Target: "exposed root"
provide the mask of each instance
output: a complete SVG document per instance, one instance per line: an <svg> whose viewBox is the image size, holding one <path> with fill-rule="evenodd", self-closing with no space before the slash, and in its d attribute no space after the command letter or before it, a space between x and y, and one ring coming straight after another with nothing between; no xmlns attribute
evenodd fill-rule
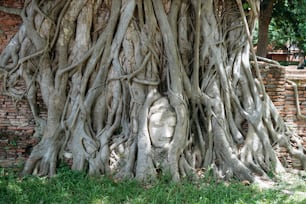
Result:
<svg viewBox="0 0 306 204"><path fill-rule="evenodd" d="M279 146L285 146L291 154L300 159L304 168L306 164L305 151L299 138L289 132L265 91L256 61L256 55L252 53L255 64L255 76L251 72L250 55L252 49L251 34L258 11L258 0L248 0L252 10L245 13L240 0L219 1L165 1L161 0L149 1L134 0L110 1L81 1L77 0L63 1L45 1L38 5L36 0L27 2L21 14L24 24L1 55L0 63L5 93L21 98L25 96L29 102L37 126L41 127L42 140L34 149L24 168L24 173L35 173L42 175L55 175L57 161L64 155L69 155L73 161L72 168L76 170L84 170L91 174L110 174L118 178L136 178L142 181L149 181L163 174L170 173L174 181L178 181L183 177L195 175L199 169L213 169L216 176L226 179L234 177L251 182L268 179L269 172L282 172L284 169L276 155L275 148ZM38 94L42 96L48 115L45 119L40 118L36 98ZM26 92L20 92L14 88L19 78L25 79ZM292 140L299 144L297 149L291 146Z"/></svg>
<svg viewBox="0 0 306 204"><path fill-rule="evenodd" d="M296 83L290 80L286 80L293 86L294 91L295 101L297 112L297 119L304 120L306 120L306 115L303 115L301 114L300 103L299 99L298 86Z"/></svg>

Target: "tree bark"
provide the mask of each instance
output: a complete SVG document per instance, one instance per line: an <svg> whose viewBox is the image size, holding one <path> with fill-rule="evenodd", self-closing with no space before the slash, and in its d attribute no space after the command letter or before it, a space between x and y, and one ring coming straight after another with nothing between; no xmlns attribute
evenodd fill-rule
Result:
<svg viewBox="0 0 306 204"><path fill-rule="evenodd" d="M86 171L90 174L111 174L118 178L135 178L142 181L149 181L156 178L160 174L170 174L175 182L186 176L195 176L204 170L212 169L216 176L227 179L235 176L242 180L256 181L258 176L267 177L267 173L283 171L274 149L275 145L285 146L304 163L306 159L302 149L296 150L290 145L291 133L287 129L266 93L257 66L254 72L249 59L251 43L251 34L259 9L259 0L249 1L250 10L244 11L241 0L220 1L206 0L190 1L180 0L175 2L161 0L151 1L133 0L125 1L95 0L41 1L27 1L21 15L25 23L1 55L0 62L2 76L4 80L4 93L17 97L27 96L39 131L36 135L42 135L41 141L33 150L23 169L25 174L55 175L58 162L68 155L73 160L72 169ZM41 94L47 109L48 118L40 118L36 100L37 94ZM18 79L26 80L26 92L20 95L13 90Z"/></svg>
<svg viewBox="0 0 306 204"><path fill-rule="evenodd" d="M261 2L260 9L260 13L258 23L258 36L257 51L257 55L261 57L267 57L267 49L269 41L269 25L271 21L272 17L272 15L274 0L265 0Z"/></svg>

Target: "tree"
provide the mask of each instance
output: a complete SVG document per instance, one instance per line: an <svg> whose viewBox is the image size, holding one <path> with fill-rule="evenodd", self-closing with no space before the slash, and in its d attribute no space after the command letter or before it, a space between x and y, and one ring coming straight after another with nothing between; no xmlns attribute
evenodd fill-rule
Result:
<svg viewBox="0 0 306 204"><path fill-rule="evenodd" d="M296 0L292 1L282 0L263 0L260 5L261 9L258 24L258 34L257 55L259 56L266 57L267 53L267 47L269 43L277 47L284 47L288 42L297 45L301 50L305 50L306 43L305 42L305 37L306 30L305 26L306 16L305 10L306 0Z"/></svg>
<svg viewBox="0 0 306 204"><path fill-rule="evenodd" d="M303 50L306 45L305 44L305 38L306 36L305 31L306 33L305 27L306 15L305 17L306 11L306 1L304 0L296 0L294 1L285 1L282 3L281 1L276 3L274 7L273 14L274 22L273 27L276 29L280 30L287 38L292 43L294 43Z"/></svg>
<svg viewBox="0 0 306 204"><path fill-rule="evenodd" d="M258 23L258 38L257 51L257 55L262 57L266 57L267 53L267 49L269 42L268 33L269 27L272 17L273 6L275 1L276 0L263 0L260 5L260 13Z"/></svg>
<svg viewBox="0 0 306 204"><path fill-rule="evenodd" d="M298 137L289 132L265 91L256 61L253 69L250 63L249 56L252 47L250 32L253 28L258 12L259 0L248 1L248 9L244 10L245 2L231 0L227 1L188 1L184 0L172 1L163 0L145 1L140 0L106 1L99 0L39 1L27 1L21 14L23 23L19 31L2 53L0 64L4 83L5 93L18 97L25 96L30 104L38 128L36 134L42 134L41 141L34 148L24 167L24 173L30 174L34 172L40 175L55 175L58 161L65 155L69 155L73 160L72 170L87 170L89 174L111 174L119 178L129 178L134 177L140 180L154 179L158 174L170 173L175 181L187 175L193 175L198 170L211 168L216 175L225 178L236 177L243 180L255 181L258 176L267 176L267 172L278 172L284 170L275 152L275 147L283 146L300 159L304 168L306 159L302 149L296 150L289 143L293 140L298 143ZM39 109L36 102L36 94L41 94L48 111L46 120L39 117ZM26 92L19 94L14 91L14 84L21 78L26 82Z"/></svg>

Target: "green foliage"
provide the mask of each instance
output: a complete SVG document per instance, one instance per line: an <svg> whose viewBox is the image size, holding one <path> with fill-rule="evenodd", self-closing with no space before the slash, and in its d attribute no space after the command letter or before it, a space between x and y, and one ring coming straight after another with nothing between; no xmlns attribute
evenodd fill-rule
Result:
<svg viewBox="0 0 306 204"><path fill-rule="evenodd" d="M301 197L283 193L280 189L268 190L263 190L253 185L246 186L239 182L233 181L230 183L216 180L208 174L201 180L194 182L187 180L177 183L172 182L166 177L159 180L153 184L142 184L134 180L116 181L108 177L91 177L81 172L71 171L66 165L59 168L58 176L50 179L45 177L41 178L30 176L23 178L18 178L17 173L4 169L0 169L0 203L20 203L24 204L29 203L66 203L64 204L74 203L156 203L236 203L305 203L305 197ZM306 191L306 184L302 182L293 191ZM289 188L285 184L283 188Z"/></svg>
<svg viewBox="0 0 306 204"><path fill-rule="evenodd" d="M284 45L288 40L292 43L296 43L300 49L306 50L306 0L294 0L290 1L286 0L277 0L274 6L272 15L272 19L269 30L270 38L270 42L271 42L277 45Z"/></svg>
<svg viewBox="0 0 306 204"><path fill-rule="evenodd" d="M290 1L286 0L276 0L273 9L272 18L269 27L269 44L273 46L276 49L284 49L287 43L295 44L302 50L306 51L306 0L294 0ZM258 28L256 25L253 35L253 41L255 45L258 40ZM262 4L267 4L267 1L263 1Z"/></svg>

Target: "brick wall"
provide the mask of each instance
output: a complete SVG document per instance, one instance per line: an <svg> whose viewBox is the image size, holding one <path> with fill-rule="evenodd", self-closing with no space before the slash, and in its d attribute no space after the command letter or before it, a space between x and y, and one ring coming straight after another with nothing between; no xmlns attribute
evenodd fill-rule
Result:
<svg viewBox="0 0 306 204"><path fill-rule="evenodd" d="M30 108L26 100L15 101L13 98L0 94L0 166L4 167L21 165L25 159L29 154L33 146L38 142L38 138L32 138L34 131L34 120L31 113ZM20 89L24 88L24 83L19 83ZM0 88L2 88L2 83L0 83Z"/></svg>
<svg viewBox="0 0 306 204"><path fill-rule="evenodd" d="M14 35L18 30L21 23L21 19L19 16L15 15L8 14L0 11L0 52L2 51L8 42ZM0 0L0 6L3 6L13 8L22 8L23 4L24 4L24 0Z"/></svg>
<svg viewBox="0 0 306 204"><path fill-rule="evenodd" d="M292 128L296 129L299 135L301 135L306 138L306 125L305 120L297 118L297 112L296 103L295 99L293 86L289 83L286 83L286 88L285 109L285 115L286 117L284 118L287 124L289 124ZM302 115L306 115L306 79L304 80L297 80L299 81L294 80L294 81L298 86L298 91L299 101L301 113ZM305 140L305 144L306 146L306 142Z"/></svg>
<svg viewBox="0 0 306 204"><path fill-rule="evenodd" d="M285 113L284 121L285 119L286 124L296 131L296 133L302 136L304 145L306 148L306 120L301 119L297 118L297 113L296 100L293 87L291 83L286 83L285 87L286 87L285 109L284 111ZM288 79L292 80L293 81L297 84L298 88L299 101L301 113L302 115L306 115L306 74L304 80L298 80L292 79L288 77ZM295 167L299 168L301 166L300 161L296 160L297 159L292 158L292 166Z"/></svg>
<svg viewBox="0 0 306 204"><path fill-rule="evenodd" d="M285 107L286 87L285 88L286 80L286 72L285 68L278 67L274 67L263 63L259 63L260 71L261 69L261 74L265 87L266 91L274 104L279 111L282 117L283 116L284 116Z"/></svg>
<svg viewBox="0 0 306 204"><path fill-rule="evenodd" d="M285 111L286 115L285 119L286 123L290 125L292 128L296 129L299 135L303 136L304 140L304 144L306 147L306 121L305 119L297 118L297 112L296 99L293 87L291 83L287 82L286 85ZM306 70L299 70L295 68L297 67L289 67L286 71L286 78L289 80L294 82L297 86L298 91L299 103L301 114L302 115L306 115Z"/></svg>
<svg viewBox="0 0 306 204"><path fill-rule="evenodd" d="M24 100L17 102L10 97L5 96L0 93L0 166L6 167L11 166L15 166L22 165L25 159L29 154L33 145L37 144L37 139L30 137L33 133L34 125L34 121L29 107L26 101ZM9 41L14 35L18 30L21 23L21 19L19 16L15 15L8 14L0 11L0 53L3 50ZM25 0L0 0L0 6L15 8L22 8ZM24 89L23 83L21 83L18 85L20 89ZM0 81L0 88L2 88L2 81Z"/></svg>
<svg viewBox="0 0 306 204"><path fill-rule="evenodd" d="M289 80L294 82L297 84L298 88L299 101L301 113L302 115L306 115L306 71L296 69L296 66L288 67L273 67L262 64L260 64L260 68L263 79L267 92L274 104L280 112L280 113L284 120L287 125L303 138L305 148L306 146L306 120L301 119L297 118L297 112L296 99L294 91L292 84L287 81ZM279 155L282 162L287 163L288 167L300 168L301 166L300 162L294 158L291 158L285 149L281 149Z"/></svg>

